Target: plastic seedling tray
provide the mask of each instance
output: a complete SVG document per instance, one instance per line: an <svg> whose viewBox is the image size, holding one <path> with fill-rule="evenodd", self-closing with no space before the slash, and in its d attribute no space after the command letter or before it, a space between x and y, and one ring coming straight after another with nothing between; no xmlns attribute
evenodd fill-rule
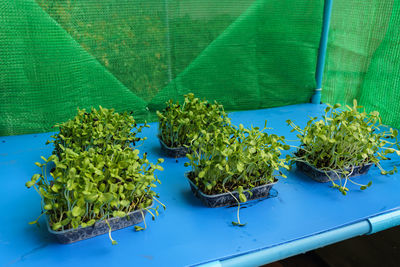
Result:
<svg viewBox="0 0 400 267"><path fill-rule="evenodd" d="M159 141L161 146L161 150L167 155L170 157L174 157L176 158L181 157L185 157L186 155L186 154L190 153L190 148L183 147L173 148L169 147L162 141L160 137L159 136Z"/></svg>
<svg viewBox="0 0 400 267"><path fill-rule="evenodd" d="M63 244L67 244L90 238L107 233L108 233L109 229L107 223L103 220L97 222L92 226L84 227L79 227L75 229L70 229L62 231L55 231L51 229L48 218L46 219L47 227L49 232L57 238L59 242ZM144 216L146 215L147 211L143 209L131 212L125 217L115 217L108 219L108 221L111 227L112 231L118 230L124 228L137 224L143 221L142 211Z"/></svg>
<svg viewBox="0 0 400 267"><path fill-rule="evenodd" d="M338 174L340 175L341 171L339 170L335 171L338 173L336 173L333 171L326 171L326 172L306 163L297 161L296 164L297 168L311 178L316 181L322 183L329 182L332 180L338 180L339 178ZM367 174L373 163L368 164L354 167L353 171L349 177L353 177L362 175ZM351 167L346 169L346 171L352 172L352 168Z"/></svg>
<svg viewBox="0 0 400 267"><path fill-rule="evenodd" d="M213 195L209 195L205 194L193 183L189 177L188 177L190 172L185 174L186 177L190 185L192 193L198 198L207 206L212 208L228 206L238 204L234 197L229 193L224 193ZM274 179L276 180L272 183L262 185L251 189L252 194L250 197L250 193L246 191L243 192L245 195L248 201L256 199L264 198L268 197L270 190L278 181L278 179ZM239 195L237 191L233 191L232 194L239 200Z"/></svg>

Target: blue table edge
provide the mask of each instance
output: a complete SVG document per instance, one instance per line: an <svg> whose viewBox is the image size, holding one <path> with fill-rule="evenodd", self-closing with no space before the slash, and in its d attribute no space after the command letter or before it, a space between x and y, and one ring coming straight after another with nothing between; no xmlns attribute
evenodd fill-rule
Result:
<svg viewBox="0 0 400 267"><path fill-rule="evenodd" d="M259 250L247 252L241 255L219 260L213 261L198 265L196 266L207 267L219 267L242 266L257 266L273 262L328 245L348 239L357 236L373 234L386 229L400 225L400 208L399 208L369 218L316 234L277 245Z"/></svg>

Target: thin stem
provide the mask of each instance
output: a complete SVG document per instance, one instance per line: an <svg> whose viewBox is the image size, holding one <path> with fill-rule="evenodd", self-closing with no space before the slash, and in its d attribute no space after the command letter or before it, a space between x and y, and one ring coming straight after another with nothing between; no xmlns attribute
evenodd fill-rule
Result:
<svg viewBox="0 0 400 267"><path fill-rule="evenodd" d="M105 219L105 221L109 229L108 236L109 234L109 239L111 240L112 244L112 245L116 245L117 243L117 241L116 241L112 238L111 233L112 230L110 225L107 219Z"/></svg>
<svg viewBox="0 0 400 267"><path fill-rule="evenodd" d="M155 200L160 204L161 204L164 210L166 209L166 207L162 202L157 199L158 198L153 197L154 201Z"/></svg>
<svg viewBox="0 0 400 267"><path fill-rule="evenodd" d="M236 225L239 226L243 226L246 224L241 224L240 219L239 213L240 211L240 203L238 199L229 191L224 188L225 191L227 192L234 198L238 205L237 212L237 218L238 222L236 223L237 222L232 222L232 224L236 226Z"/></svg>

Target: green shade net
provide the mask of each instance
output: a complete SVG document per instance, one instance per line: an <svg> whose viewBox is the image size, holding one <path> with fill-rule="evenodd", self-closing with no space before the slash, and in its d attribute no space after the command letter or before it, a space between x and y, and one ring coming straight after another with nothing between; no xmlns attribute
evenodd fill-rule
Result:
<svg viewBox="0 0 400 267"><path fill-rule="evenodd" d="M399 128L400 124L400 45L400 2L391 0L372 0L368 1L358 0L334 0L333 6L328 48L324 76L322 98L323 102L334 103L351 104L353 99L357 99L360 105L366 107L367 111L377 110L381 113L384 123Z"/></svg>
<svg viewBox="0 0 400 267"><path fill-rule="evenodd" d="M315 87L315 69L322 24L323 0L293 0L105 0L101 1L93 0L0 0L0 118L0 135L5 135L49 131L54 124L71 118L75 113L77 107L86 108L101 106L122 111L133 111L137 121L154 120L156 110L162 109L167 99L182 99L183 94L191 92L200 97L221 102L228 111L262 108L308 102Z"/></svg>

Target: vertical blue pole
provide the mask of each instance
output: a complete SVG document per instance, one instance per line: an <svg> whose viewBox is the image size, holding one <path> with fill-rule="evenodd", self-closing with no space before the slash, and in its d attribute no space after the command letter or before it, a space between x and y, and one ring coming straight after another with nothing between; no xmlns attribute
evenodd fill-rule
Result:
<svg viewBox="0 0 400 267"><path fill-rule="evenodd" d="M311 102L314 104L320 104L321 100L322 81L323 77L325 58L327 48L329 28L330 21L331 15L332 4L333 0L325 0L324 7L323 21L323 25L318 54L316 74L316 84L317 88L316 88L313 96Z"/></svg>

